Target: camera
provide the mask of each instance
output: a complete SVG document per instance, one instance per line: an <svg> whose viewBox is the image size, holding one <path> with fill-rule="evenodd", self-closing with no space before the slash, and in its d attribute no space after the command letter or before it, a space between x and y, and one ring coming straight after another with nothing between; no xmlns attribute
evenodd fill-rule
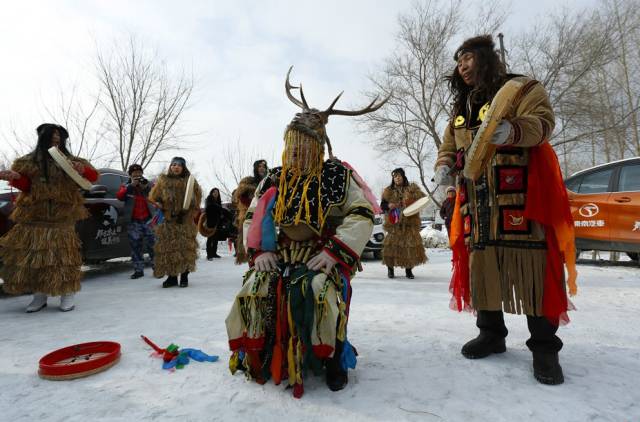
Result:
<svg viewBox="0 0 640 422"><path fill-rule="evenodd" d="M142 176L140 176L132 179L132 181L136 181L142 185L144 185L148 184L148 180Z"/></svg>

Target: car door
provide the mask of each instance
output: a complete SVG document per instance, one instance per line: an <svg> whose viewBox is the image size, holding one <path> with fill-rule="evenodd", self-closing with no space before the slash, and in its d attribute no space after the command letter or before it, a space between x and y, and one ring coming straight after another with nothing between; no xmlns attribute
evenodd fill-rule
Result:
<svg viewBox="0 0 640 422"><path fill-rule="evenodd" d="M86 259L92 261L99 261L119 257L128 256L130 253L126 230L129 219L124 213L124 203L116 198L116 193L122 182L122 176L114 173L102 173L96 184L104 186L107 190L105 194L95 198L90 195L85 196L85 206L91 215L88 219L80 221L78 229L83 245L83 252Z"/></svg>
<svg viewBox="0 0 640 422"><path fill-rule="evenodd" d="M611 214L611 236L613 242L633 243L638 244L637 250L640 250L640 161L631 161L620 166L616 191L611 194L608 201Z"/></svg>
<svg viewBox="0 0 640 422"><path fill-rule="evenodd" d="M570 183L569 189L575 189L575 192L569 192L571 210L574 221L576 239L585 239L599 243L608 243L610 239L610 205L608 201L610 194L612 176L614 172L613 166L590 172L580 176L580 180L575 180ZM578 241L578 247L587 249L595 246L589 246Z"/></svg>

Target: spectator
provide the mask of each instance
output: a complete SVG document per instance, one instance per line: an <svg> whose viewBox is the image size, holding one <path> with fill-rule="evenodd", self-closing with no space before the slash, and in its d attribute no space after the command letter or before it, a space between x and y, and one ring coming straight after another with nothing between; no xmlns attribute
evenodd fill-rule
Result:
<svg viewBox="0 0 640 422"><path fill-rule="evenodd" d="M136 279L144 276L144 267L143 252L145 248L153 266L155 237L149 223L152 217L152 213L147 199L151 188L151 184L147 179L143 177L143 169L141 165L137 164L131 164L128 169L129 179L127 183L121 186L120 190L116 194L117 199L125 202L125 215L131 215L131 220L127 227L134 273L129 278Z"/></svg>

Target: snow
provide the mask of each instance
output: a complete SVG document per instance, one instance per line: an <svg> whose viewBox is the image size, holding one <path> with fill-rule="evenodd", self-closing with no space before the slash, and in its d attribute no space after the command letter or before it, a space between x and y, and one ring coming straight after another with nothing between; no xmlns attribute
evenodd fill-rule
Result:
<svg viewBox="0 0 640 422"><path fill-rule="evenodd" d="M215 261L199 260L199 270L191 275L189 288L161 289L161 281L148 276L131 281L129 263L116 262L87 272L74 312L58 312L58 298L49 299L49 306L37 314L24 314L29 296L0 298L0 339L4 350L0 362L0 408L3 420L78 421L92 420L277 421L462 421L481 420L502 421L533 420L581 421L590 420L621 421L640 420L640 337L636 330L640 323L640 270L629 263L596 266L584 259L580 261L580 294L572 300L579 310L571 313L572 322L558 331L565 344L560 356L567 382L560 386L544 386L533 380L530 354L524 343L528 336L525 316L505 315L508 328L507 353L473 361L461 357L460 346L477 334L472 314L449 311L450 251L429 249L430 262L414 270L417 279L386 279L386 268L378 261L364 261L364 271L355 279L349 334L360 355L356 371L350 371L348 388L336 393L328 391L322 378L307 377L304 398L295 400L290 391L271 383L261 386L228 372L225 318L241 281L242 268L234 265L228 254ZM122 361L105 372L74 381L47 381L36 376L38 359L50 351L70 344L107 339L122 344ZM139 338L143 333L164 348L171 342L221 356L219 363L193 363L171 374L160 369L160 361L149 356L151 351Z"/></svg>
<svg viewBox="0 0 640 422"><path fill-rule="evenodd" d="M427 226L420 231L420 235L423 240L423 245L427 248L445 248L445 249L449 247L449 239L447 233L433 228L431 226Z"/></svg>

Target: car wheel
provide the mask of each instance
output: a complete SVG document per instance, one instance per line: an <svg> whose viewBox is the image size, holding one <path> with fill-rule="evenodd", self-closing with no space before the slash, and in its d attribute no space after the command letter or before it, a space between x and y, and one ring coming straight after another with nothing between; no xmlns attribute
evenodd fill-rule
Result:
<svg viewBox="0 0 640 422"><path fill-rule="evenodd" d="M382 259L382 251L378 251L380 250L376 251L373 251L373 255L375 259L379 260Z"/></svg>
<svg viewBox="0 0 640 422"><path fill-rule="evenodd" d="M631 260L634 261L639 261L640 253L636 252L626 252L626 253Z"/></svg>

